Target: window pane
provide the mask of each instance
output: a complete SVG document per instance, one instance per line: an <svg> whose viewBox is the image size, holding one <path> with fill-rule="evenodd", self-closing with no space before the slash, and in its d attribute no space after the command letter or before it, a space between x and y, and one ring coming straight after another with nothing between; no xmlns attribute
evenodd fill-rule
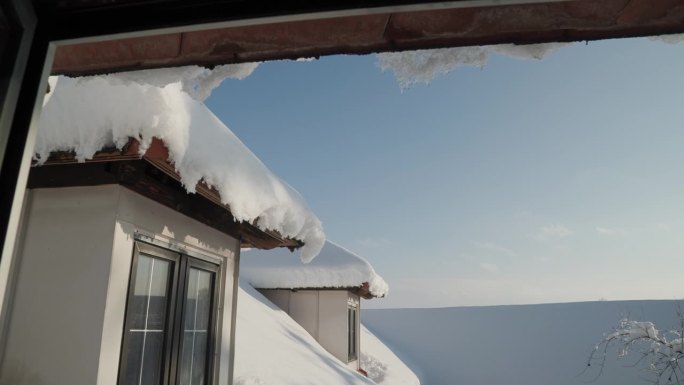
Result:
<svg viewBox="0 0 684 385"><path fill-rule="evenodd" d="M132 295L129 300L127 316L130 321L130 326L126 332L127 346L123 356L125 363L125 370L122 374L122 385L153 385L160 384L162 379L162 370L163 350L166 333L166 327L169 281L169 276L171 269L171 262L162 259L154 258L140 254L136 268L136 275Z"/></svg>
<svg viewBox="0 0 684 385"><path fill-rule="evenodd" d="M348 308L348 359L352 360L357 358L356 347L356 309Z"/></svg>
<svg viewBox="0 0 684 385"><path fill-rule="evenodd" d="M187 291L184 308L185 313L180 373L180 385L204 385L208 383L208 343L211 331L210 326L213 285L213 273L191 268L189 272Z"/></svg>

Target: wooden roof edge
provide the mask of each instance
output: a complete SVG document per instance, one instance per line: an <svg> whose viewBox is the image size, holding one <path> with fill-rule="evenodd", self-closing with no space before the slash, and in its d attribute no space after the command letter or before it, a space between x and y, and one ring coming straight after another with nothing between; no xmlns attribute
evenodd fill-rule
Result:
<svg viewBox="0 0 684 385"><path fill-rule="evenodd" d="M365 299L379 298L384 297L384 295L380 296L374 295L376 294L371 293L370 289L369 284L368 282L363 282L361 286L356 290L358 290L356 294Z"/></svg>
<svg viewBox="0 0 684 385"><path fill-rule="evenodd" d="M371 293L370 291L368 282L364 282L358 286L332 286L310 287L273 287L269 288L261 287L255 287L256 289L261 290L287 290L291 291L316 290L333 290L348 291L361 297L365 299L380 298L385 296L378 296Z"/></svg>
<svg viewBox="0 0 684 385"><path fill-rule="evenodd" d="M56 151L51 153L48 159L43 162L33 161L32 166L53 166L80 163L95 163L129 161L142 159L172 179L180 183L181 179L175 168L169 161L168 150L161 139L154 138L141 156L141 144L136 138L131 138L121 149L114 147L103 148L84 161L79 160L75 152L71 151ZM252 247L260 249L270 249L278 247L286 247L292 250L305 245L302 241L282 236L278 231L261 229L256 224L243 221L239 223L239 232L241 247ZM234 220L229 205L222 203L218 190L208 185L203 181L199 181L195 189L195 193L231 214L230 217Z"/></svg>

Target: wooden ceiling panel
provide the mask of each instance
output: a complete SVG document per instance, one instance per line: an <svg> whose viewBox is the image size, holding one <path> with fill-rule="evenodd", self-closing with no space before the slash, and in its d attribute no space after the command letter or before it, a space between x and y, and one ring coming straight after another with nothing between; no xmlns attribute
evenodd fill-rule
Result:
<svg viewBox="0 0 684 385"><path fill-rule="evenodd" d="M56 52L53 67L53 73L66 73L77 74L100 73L165 66L179 57L179 53L181 41L181 34L171 34L137 38L132 38L100 42L61 46Z"/></svg>
<svg viewBox="0 0 684 385"><path fill-rule="evenodd" d="M191 32L183 34L182 45L182 56L194 62L204 64L224 64L227 58L233 62L256 61L279 59L294 59L306 56L320 56L328 52L343 53L354 53L362 44L377 46L384 43L383 34L387 20L387 16L368 15L359 17L328 20L305 21L296 23L282 23L227 29Z"/></svg>

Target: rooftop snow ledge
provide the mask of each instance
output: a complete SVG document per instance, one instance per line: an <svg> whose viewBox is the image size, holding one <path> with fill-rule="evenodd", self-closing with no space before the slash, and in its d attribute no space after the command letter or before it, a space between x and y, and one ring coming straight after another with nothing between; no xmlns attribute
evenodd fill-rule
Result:
<svg viewBox="0 0 684 385"><path fill-rule="evenodd" d="M373 297L383 297L387 295L389 289L388 285L381 276L377 274L368 261L346 249L330 241L326 241L318 257L309 264L304 265L286 249L270 250L251 250L244 252L241 259L240 276L255 288L264 289L293 289L316 288L357 288L368 282L368 290Z"/></svg>
<svg viewBox="0 0 684 385"><path fill-rule="evenodd" d="M507 44L484 46L471 46L382 53L377 54L378 64L382 71L391 70L399 83L402 91L417 83L429 84L435 77L448 73L462 65L482 67L487 63L490 55L494 53L520 59L535 59L539 60L557 49L574 43L543 43L524 45Z"/></svg>
<svg viewBox="0 0 684 385"><path fill-rule="evenodd" d="M193 193L198 182L202 181L219 192L223 204L227 204L236 220L252 223L263 230L275 230L285 237L302 241L301 260L308 263L318 254L326 240L320 220L312 213L299 193L276 176L202 103L183 91L183 80L162 86L145 84L138 79L129 80L116 75L76 78L59 77L45 103L39 124L34 156L39 165L47 160L52 151L73 151L80 162L90 158L102 148L114 146L120 149L133 137L140 142L140 151L142 156L154 137L161 139L169 150L169 162L173 164L188 192Z"/></svg>

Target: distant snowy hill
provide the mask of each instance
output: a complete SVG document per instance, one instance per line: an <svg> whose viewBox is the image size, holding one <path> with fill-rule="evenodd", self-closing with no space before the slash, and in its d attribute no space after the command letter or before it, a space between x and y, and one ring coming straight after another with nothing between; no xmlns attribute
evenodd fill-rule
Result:
<svg viewBox="0 0 684 385"><path fill-rule="evenodd" d="M355 372L325 350L298 324L284 312L244 281L240 281L236 328L236 347L234 385L371 385L375 384L388 385L419 385L416 376L379 340L363 329L361 339L362 367L369 368L375 382ZM370 356L364 357L365 352Z"/></svg>
<svg viewBox="0 0 684 385"><path fill-rule="evenodd" d="M627 367L634 359L617 360L615 352L610 356L602 375L592 382L597 374L596 367L584 373L588 355L595 344L622 318L628 316L633 319L654 321L660 330L678 327L677 308L681 301L608 301L580 303L420 309L365 309L362 313L362 322L389 346L416 372L422 385L584 385L588 383L596 385L644 385L646 374L637 367Z"/></svg>

